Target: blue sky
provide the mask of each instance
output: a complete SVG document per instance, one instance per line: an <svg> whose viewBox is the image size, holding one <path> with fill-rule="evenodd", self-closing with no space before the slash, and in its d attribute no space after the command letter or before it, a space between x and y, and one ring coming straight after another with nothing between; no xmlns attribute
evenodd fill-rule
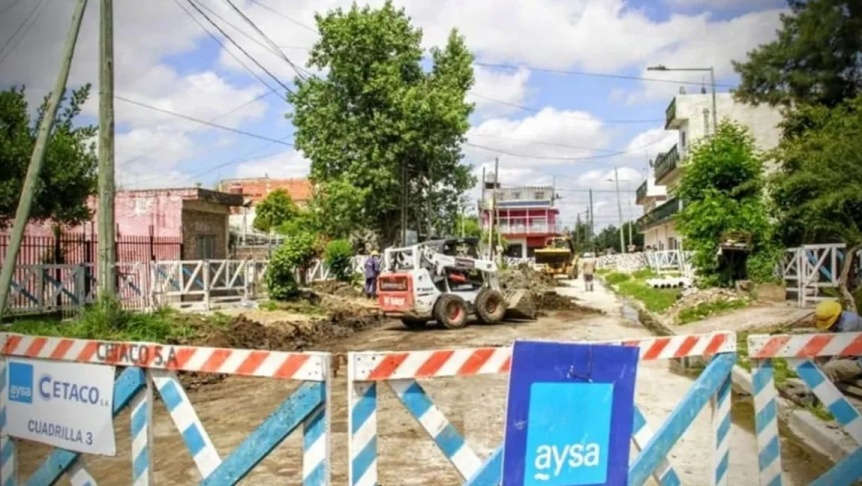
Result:
<svg viewBox="0 0 862 486"><path fill-rule="evenodd" d="M623 191L625 219L640 216L632 194L645 176L646 160L675 142L676 134L662 130L664 110L681 82L694 92L705 79L702 73L646 73L647 65L664 64L673 67L716 67L720 92L737 83L729 62L773 37L784 0L474 0L470 2L399 0L425 35L424 46L441 45L450 29L459 28L476 56L476 84L469 99L478 104L469 135L470 143L494 150L465 147L466 162L475 166L477 175L499 156L503 185L555 183L562 197L563 221L572 222L587 203L589 189L595 190L598 226L616 222L616 198L610 178L617 167ZM273 94L231 56L231 52L279 93L284 90L233 47L224 49L179 8L178 3L215 32L186 2L116 2L116 90L119 96L265 137L290 142L293 126L283 117L291 108L280 95ZM192 122L117 100L117 180L125 188L202 185L210 187L223 177L304 176L309 162L292 148ZM0 55L0 85L27 84L32 100L40 98L54 82L62 43L70 20L71 2L48 2L37 8L38 0L22 0L0 18L0 44L35 10L35 20L21 30L16 49ZM234 2L295 62L305 64L308 49L315 41L313 12L350 4L339 0L251 0ZM294 72L223 0L197 0L209 15L260 63L287 85ZM97 2L87 11L69 85L97 84ZM668 82L613 78L606 75L657 78ZM88 118L96 114L95 91L88 107ZM1 9L13 0L0 0Z"/></svg>

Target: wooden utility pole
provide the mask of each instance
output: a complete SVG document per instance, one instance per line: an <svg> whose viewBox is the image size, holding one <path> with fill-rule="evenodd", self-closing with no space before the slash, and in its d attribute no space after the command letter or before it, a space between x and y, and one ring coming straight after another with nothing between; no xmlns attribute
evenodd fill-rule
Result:
<svg viewBox="0 0 862 486"><path fill-rule="evenodd" d="M592 189L589 189L589 244L591 249L594 250L594 223L593 200L593 194Z"/></svg>
<svg viewBox="0 0 862 486"><path fill-rule="evenodd" d="M39 129L21 192L12 231L11 240L7 249L0 276L0 317L4 313L18 254L29 218L33 200L43 163L49 137L60 102L65 91L83 16L87 5L87 0L78 0L72 18L71 26L67 36L60 68L54 88L49 98Z"/></svg>
<svg viewBox="0 0 862 486"><path fill-rule="evenodd" d="M401 196L401 235L400 239L401 241L400 246L406 246L407 224L407 206L408 208L407 199L407 170L406 161L402 161L401 166L401 189L402 193Z"/></svg>
<svg viewBox="0 0 862 486"><path fill-rule="evenodd" d="M615 181L617 197L618 208L619 222L619 233L621 248L620 253L627 253L627 250L625 246L625 241L624 228L622 208L618 174L618 170L615 166Z"/></svg>
<svg viewBox="0 0 862 486"><path fill-rule="evenodd" d="M99 147L99 167L98 182L99 196L97 217L99 230L98 247L99 260L98 267L99 295L103 298L113 298L116 294L116 271L115 222L114 205L115 183L114 158L114 65L113 34L113 0L100 0L100 93L99 106L100 110Z"/></svg>
<svg viewBox="0 0 862 486"><path fill-rule="evenodd" d="M495 250L494 233L498 223L499 212L497 207L497 203L499 176L499 158L495 156L495 162L494 179L492 193L493 209L491 230L489 237L490 254L493 260L496 254Z"/></svg>

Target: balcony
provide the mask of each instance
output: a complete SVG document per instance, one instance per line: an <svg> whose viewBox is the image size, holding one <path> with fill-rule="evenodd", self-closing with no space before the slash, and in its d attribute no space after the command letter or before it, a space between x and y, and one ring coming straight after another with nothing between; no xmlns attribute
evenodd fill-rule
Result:
<svg viewBox="0 0 862 486"><path fill-rule="evenodd" d="M647 195L648 183L649 182L645 180L638 188L636 191L636 204L642 204L645 202Z"/></svg>
<svg viewBox="0 0 862 486"><path fill-rule="evenodd" d="M666 109L666 120L665 129L676 129L680 128L683 120L676 117L676 97L674 97L669 105Z"/></svg>
<svg viewBox="0 0 862 486"><path fill-rule="evenodd" d="M533 223L528 225L522 224L508 224L504 219L498 226L499 233L504 237L508 236L525 235L531 236L546 235L552 235L561 234L563 230L563 226L559 224ZM482 230L488 231L487 225Z"/></svg>
<svg viewBox="0 0 862 486"><path fill-rule="evenodd" d="M664 184L664 178L669 175L678 167L680 159L679 153L676 144L669 151L658 156L655 165L655 176L656 184Z"/></svg>
<svg viewBox="0 0 862 486"><path fill-rule="evenodd" d="M678 213L681 207L679 199L674 198L670 200L641 217L638 221L638 225L641 231L660 224L663 223Z"/></svg>

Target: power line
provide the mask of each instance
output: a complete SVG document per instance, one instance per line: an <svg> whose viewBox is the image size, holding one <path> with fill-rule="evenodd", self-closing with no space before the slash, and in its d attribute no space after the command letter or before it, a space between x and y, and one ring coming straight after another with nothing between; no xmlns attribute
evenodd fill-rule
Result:
<svg viewBox="0 0 862 486"><path fill-rule="evenodd" d="M566 161L589 160L602 159L626 154L638 151L663 141L665 136L643 146L628 150L615 152L607 154L587 157L571 157L549 156L539 156L526 154L522 154L466 142L463 144L465 145L494 152L517 157L541 160L559 160Z"/></svg>
<svg viewBox="0 0 862 486"><path fill-rule="evenodd" d="M277 94L280 98L284 99L281 93L271 86L249 67L235 54L231 50L227 49L223 42L200 22L189 10L185 8L179 0L174 0L174 3L202 29L210 38L220 46L250 74L273 93Z"/></svg>
<svg viewBox="0 0 862 486"><path fill-rule="evenodd" d="M642 76L623 75L595 72L566 70L562 70L534 67L526 65L521 65L499 64L479 62L472 62L475 66L503 69L524 69L532 71L543 72L575 76L583 76L642 81L702 86L702 82L687 81L667 79L642 77ZM715 87L733 88L733 85L716 84Z"/></svg>
<svg viewBox="0 0 862 486"><path fill-rule="evenodd" d="M116 96L115 98L125 102L155 111L167 114L190 121L242 135L270 142L292 147L293 144L284 141L253 133L217 124L207 121L185 115L156 107L120 96Z"/></svg>
<svg viewBox="0 0 862 486"><path fill-rule="evenodd" d="M44 7L47 3L47 0L41 0L28 13L24 20L15 31L6 41L0 50L0 64L14 51L23 39L29 32L32 27L44 12ZM22 32L22 36L18 36L19 32ZM14 45L12 43L14 39ZM9 48L7 52L7 47Z"/></svg>
<svg viewBox="0 0 862 486"><path fill-rule="evenodd" d="M22 2L24 0L15 0L10 4L0 9L0 15L4 14L5 13L9 10L10 10Z"/></svg>
<svg viewBox="0 0 862 486"><path fill-rule="evenodd" d="M289 21L312 32L316 34L318 33L317 29L309 26L284 14L265 4L257 0L248 0L252 3L264 8L272 13Z"/></svg>
<svg viewBox="0 0 862 486"><path fill-rule="evenodd" d="M569 118L584 121L596 121L606 123L634 124L643 123L653 123L665 121L662 119L636 119L630 120L620 119L602 120L588 116L580 117L569 114L560 114L565 118ZM538 113L544 110L544 108L538 108L521 105L497 99L473 92L467 93L470 95L500 104L526 111L534 112Z"/></svg>
<svg viewBox="0 0 862 486"><path fill-rule="evenodd" d="M286 90L287 92L292 93L291 89L268 70L258 61L243 48L219 26L205 13L203 11L194 0L185 0L230 42L256 65L274 80L278 84Z"/></svg>
<svg viewBox="0 0 862 486"><path fill-rule="evenodd" d="M597 151L611 153L616 153L613 150L591 147L578 146L533 140L520 139L508 137L498 137L490 135L476 134L470 134L470 137L474 137L521 142L523 143L552 146L555 147L570 148L578 150L593 151Z"/></svg>
<svg viewBox="0 0 862 486"><path fill-rule="evenodd" d="M255 153L256 153L273 144L275 142L268 142L244 154L223 163L210 167L192 175L185 179L190 181L202 176L206 175L216 170L223 168L227 166L261 159L282 153L282 151L273 152L254 157L246 158ZM293 136L293 133L280 139L282 141Z"/></svg>
<svg viewBox="0 0 862 486"><path fill-rule="evenodd" d="M234 11L262 37L266 40L269 45L274 49L274 52L287 62L302 80L303 76L301 71L278 47L262 30L262 29L246 15L230 0L224 0Z"/></svg>

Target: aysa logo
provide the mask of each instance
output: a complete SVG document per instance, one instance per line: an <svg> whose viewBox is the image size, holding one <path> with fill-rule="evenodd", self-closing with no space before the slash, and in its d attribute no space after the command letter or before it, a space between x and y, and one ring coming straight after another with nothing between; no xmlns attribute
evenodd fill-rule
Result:
<svg viewBox="0 0 862 486"><path fill-rule="evenodd" d="M523 485L570 486L603 484L607 481L608 450L613 393L613 384L597 383L535 383L531 386L529 403L525 477Z"/></svg>
<svg viewBox="0 0 862 486"><path fill-rule="evenodd" d="M9 374L9 390L8 392L9 400L27 404L32 404L33 398L33 387L34 377L33 366L30 364L15 362L10 362L8 366Z"/></svg>

